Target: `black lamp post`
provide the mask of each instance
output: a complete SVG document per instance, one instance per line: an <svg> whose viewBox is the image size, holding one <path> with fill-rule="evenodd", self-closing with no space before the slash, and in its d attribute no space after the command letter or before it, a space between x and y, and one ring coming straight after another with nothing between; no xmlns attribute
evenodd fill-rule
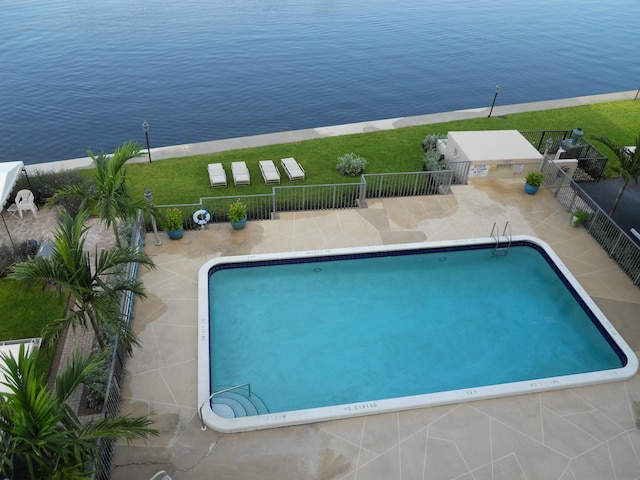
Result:
<svg viewBox="0 0 640 480"><path fill-rule="evenodd" d="M31 184L29 176L25 167L23 165L22 170L26 178L30 190L33 190L33 188Z"/></svg>
<svg viewBox="0 0 640 480"><path fill-rule="evenodd" d="M145 119L142 124L142 127L145 133L147 149L148 153L149 161L149 163L152 163L150 150L149 139L148 130L149 132L149 125L148 123Z"/></svg>
<svg viewBox="0 0 640 480"><path fill-rule="evenodd" d="M155 213L151 211L151 217L152 225L154 233L155 240L154 242L157 247L162 244L158 236L157 226L156 222ZM146 188L143 195L151 207L153 204L153 195L150 189Z"/></svg>
<svg viewBox="0 0 640 480"><path fill-rule="evenodd" d="M491 117L492 112L497 98L499 91L500 93L501 87L499 83L497 86L496 84L496 89L495 93L491 107L488 117L488 118Z"/></svg>

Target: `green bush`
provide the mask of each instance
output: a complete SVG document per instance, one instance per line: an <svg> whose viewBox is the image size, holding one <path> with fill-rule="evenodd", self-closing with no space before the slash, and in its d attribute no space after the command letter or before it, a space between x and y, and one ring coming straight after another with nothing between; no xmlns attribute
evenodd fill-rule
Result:
<svg viewBox="0 0 640 480"><path fill-rule="evenodd" d="M448 137L442 134L436 133L428 133L424 138L422 144L423 150L426 152L430 150L437 150L437 144L438 140L445 139Z"/></svg>
<svg viewBox="0 0 640 480"><path fill-rule="evenodd" d="M423 171L440 171L444 169L444 163L442 159L442 156L437 150L431 149L426 151L423 161Z"/></svg>
<svg viewBox="0 0 640 480"><path fill-rule="evenodd" d="M62 171L45 172L37 171L28 174L28 180L26 176L21 176L16 183L11 198L14 198L18 191L22 189L28 189L33 192L36 203L42 205L58 190L62 190L73 185L88 185L88 180L80 172L73 170L64 170ZM74 217L77 212L80 204L83 198L73 198L65 199L58 203Z"/></svg>
<svg viewBox="0 0 640 480"><path fill-rule="evenodd" d="M367 165L368 161L352 152L341 156L338 158L338 162L336 168L339 173L344 176L354 177L361 174L365 169Z"/></svg>
<svg viewBox="0 0 640 480"><path fill-rule="evenodd" d="M11 245L4 245L0 246L0 278L1 278L7 275L11 266L16 263L24 261L30 256L35 256L41 241L33 240L30 240L15 244L15 248Z"/></svg>
<svg viewBox="0 0 640 480"><path fill-rule="evenodd" d="M532 171L527 174L525 180L528 185L533 186L537 186L539 187L542 183L544 179L544 176L542 172L536 171Z"/></svg>

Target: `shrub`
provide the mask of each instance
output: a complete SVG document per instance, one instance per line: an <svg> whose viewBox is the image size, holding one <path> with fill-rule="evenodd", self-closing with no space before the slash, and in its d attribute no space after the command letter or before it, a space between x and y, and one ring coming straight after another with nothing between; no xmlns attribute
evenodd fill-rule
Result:
<svg viewBox="0 0 640 480"><path fill-rule="evenodd" d="M183 215L181 210L177 208L168 208L163 212L162 217L162 224L166 231L177 231L183 228Z"/></svg>
<svg viewBox="0 0 640 480"><path fill-rule="evenodd" d="M525 179L526 183L530 185L531 186L537 186L539 187L542 183L544 179L544 176L542 172L536 171L532 171L527 174Z"/></svg>
<svg viewBox="0 0 640 480"><path fill-rule="evenodd" d="M426 151L423 161L423 171L440 171L444 169L444 163L442 160L442 156L437 150L431 149Z"/></svg>
<svg viewBox="0 0 640 480"><path fill-rule="evenodd" d="M13 196L15 199L15 194L22 189L30 189L34 194L36 203L43 204L58 190L63 190L73 185L83 185L87 186L89 181L81 174L77 171L71 170L64 170L62 171L45 172L37 171L28 174L28 181L25 176L21 176L14 187ZM71 202L79 205L82 198L72 199ZM67 211L71 212L63 202L60 202Z"/></svg>
<svg viewBox="0 0 640 480"><path fill-rule="evenodd" d="M0 279L9 273L9 268L16 263L24 261L30 256L35 256L37 253L39 244L42 243L35 240L30 240L15 244L15 250L12 245L4 245L0 246Z"/></svg>
<svg viewBox="0 0 640 480"><path fill-rule="evenodd" d="M367 160L359 156L352 152L344 155L338 158L338 162L336 166L337 171L343 176L347 176L354 177L361 174L365 169L367 165Z"/></svg>
<svg viewBox="0 0 640 480"><path fill-rule="evenodd" d="M130 246L130 244L136 222L135 220L131 219L118 220L117 228L118 234L120 238L121 246Z"/></svg>
<svg viewBox="0 0 640 480"><path fill-rule="evenodd" d="M247 205L239 199L229 205L228 209L227 216L231 222L238 222L244 219L247 214Z"/></svg>
<svg viewBox="0 0 640 480"><path fill-rule="evenodd" d="M442 134L434 133L428 133L424 138L422 145L425 152L432 150L437 150L437 144L438 140L445 139L448 137Z"/></svg>
<svg viewBox="0 0 640 480"><path fill-rule="evenodd" d="M106 392L106 388L108 383L110 370L109 362L103 361L101 365L90 372L85 378L83 383L84 383L88 390L86 398L88 407L97 410L101 409L104 403ZM94 347L93 352L99 352L99 348Z"/></svg>

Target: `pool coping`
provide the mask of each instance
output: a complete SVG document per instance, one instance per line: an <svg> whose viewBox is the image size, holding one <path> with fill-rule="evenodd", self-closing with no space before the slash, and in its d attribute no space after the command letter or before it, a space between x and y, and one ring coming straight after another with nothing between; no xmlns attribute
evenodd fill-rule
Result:
<svg viewBox="0 0 640 480"><path fill-rule="evenodd" d="M209 272L214 266L224 263L240 263L298 258L313 258L330 256L434 248L495 244L495 238L483 238L361 247L220 257L207 261L200 269L198 275L198 366L197 407L204 429L208 427L223 433L250 431L326 421L368 415L502 397L627 380L635 375L638 369L638 359L632 350L549 245L539 238L527 235L512 236L512 242L524 241L532 243L542 248L555 265L627 358L627 363L622 368L503 384L395 398L270 414L233 418L224 418L216 415L210 407L209 336L209 321L208 288Z"/></svg>

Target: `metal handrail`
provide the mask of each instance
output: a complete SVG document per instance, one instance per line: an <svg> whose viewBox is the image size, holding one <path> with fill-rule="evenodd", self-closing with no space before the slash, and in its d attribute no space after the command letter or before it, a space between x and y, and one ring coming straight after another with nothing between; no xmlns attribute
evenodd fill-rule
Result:
<svg viewBox="0 0 640 480"><path fill-rule="evenodd" d="M499 230L497 228L497 222L494 222L490 236L497 242L495 247L494 254L496 256L499 250L504 250L504 255L506 255L511 245L512 241L512 236L511 229L509 221L507 221L503 230L502 236L499 234ZM503 237L507 243L507 247L499 247ZM506 234L508 229L508 235Z"/></svg>
<svg viewBox="0 0 640 480"><path fill-rule="evenodd" d="M226 388L215 392L210 395L207 400L203 402L200 406L198 410L200 419L202 423L201 430L205 431L207 428L204 422L202 411L202 408L208 403L217 395L233 390L246 387L248 388L249 398L251 395L251 387L250 383L245 383L235 386Z"/></svg>

